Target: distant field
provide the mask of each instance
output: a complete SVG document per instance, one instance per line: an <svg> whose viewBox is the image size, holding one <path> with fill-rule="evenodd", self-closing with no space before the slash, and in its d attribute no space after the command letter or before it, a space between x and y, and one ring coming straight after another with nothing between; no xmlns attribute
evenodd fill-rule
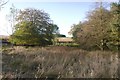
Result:
<svg viewBox="0 0 120 80"><path fill-rule="evenodd" d="M84 50L78 49L80 48L61 46L53 46L49 47L31 47L27 48L21 47L15 47L15 49L9 49L11 48L3 49L2 54L2 77L5 78L43 78L41 77L48 78L114 78L119 77L118 74L119 69L118 67L119 63L118 54L117 52L103 51L93 51L89 52Z"/></svg>

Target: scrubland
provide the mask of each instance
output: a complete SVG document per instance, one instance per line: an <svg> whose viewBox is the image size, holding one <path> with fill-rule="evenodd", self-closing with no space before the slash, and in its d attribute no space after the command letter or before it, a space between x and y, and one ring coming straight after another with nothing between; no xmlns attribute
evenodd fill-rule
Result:
<svg viewBox="0 0 120 80"><path fill-rule="evenodd" d="M53 46L49 47L30 47L26 48L22 47L14 47L14 49L9 48L5 49L2 50L2 78L57 78L55 79L64 78L118 78L120 74L119 73L119 57L117 52L105 51L88 51L73 47L61 46Z"/></svg>

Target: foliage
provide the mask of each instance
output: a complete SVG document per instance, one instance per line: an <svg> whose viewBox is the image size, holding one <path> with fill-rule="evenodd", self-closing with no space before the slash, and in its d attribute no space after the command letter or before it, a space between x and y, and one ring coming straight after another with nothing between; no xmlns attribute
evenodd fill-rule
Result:
<svg viewBox="0 0 120 80"><path fill-rule="evenodd" d="M74 38L77 42L77 35L76 35L79 30L81 30L82 22L77 23L79 24L74 24L70 27L73 28L69 31L70 32L68 33L73 35L73 40Z"/></svg>
<svg viewBox="0 0 120 80"><path fill-rule="evenodd" d="M12 33L11 38L15 39L12 41L16 44L29 45L38 45L43 46L47 45L52 44L52 39L54 38L54 34L56 34L58 30L58 29L57 25L56 25L52 23L51 22L51 21L48 14L41 10L34 9L30 8L26 9L22 11L20 10L19 14L16 18L17 24L15 26L15 30L13 34Z"/></svg>
<svg viewBox="0 0 120 80"><path fill-rule="evenodd" d="M106 35L108 35L107 32L109 29L109 27L107 23L109 22L109 15L110 17L109 11L103 8L96 8L95 10L91 11L88 15L88 21L86 21L81 24L76 25L75 24L76 28L73 33L74 38L78 38L76 39L78 43L87 47L90 46L90 47L95 46L100 47L98 48L102 49L102 41L103 39L107 39L108 36Z"/></svg>
<svg viewBox="0 0 120 80"><path fill-rule="evenodd" d="M120 28L119 30L120 19L119 16L120 18L119 11L120 13L119 9L120 11L119 4L118 6L115 2L114 4L113 2L112 7L110 10L105 9L102 5L101 3L101 6L94 9L95 10L89 11L89 12L87 16L87 20L83 22L78 24L74 24L72 27L71 31L74 39L83 47L87 49L91 49L96 48L94 49L99 49L103 50L110 49L110 44L113 43L114 45L117 44L120 39L119 37L118 39L119 35L118 37L120 30L119 32ZM118 7L115 7L115 3L116 5ZM118 13L113 13L116 11ZM116 44L115 42L116 39Z"/></svg>
<svg viewBox="0 0 120 80"><path fill-rule="evenodd" d="M110 34L110 42L109 43L111 47L112 45L116 46L117 51L118 50L120 49L118 49L120 45L120 2L116 3L112 3L111 6L111 12L110 10L112 17L112 18L110 22L111 31Z"/></svg>
<svg viewBox="0 0 120 80"><path fill-rule="evenodd" d="M10 13L7 15L6 16L8 20L10 26L12 30L11 29L11 33L12 35L15 30L15 26L14 28L16 22L15 19L18 13L18 9L16 9L16 8L13 3L12 6L10 8ZM13 43L13 39L12 37L10 40L10 42ZM11 34L7 32L9 35ZM12 47L13 47L13 44L12 43Z"/></svg>

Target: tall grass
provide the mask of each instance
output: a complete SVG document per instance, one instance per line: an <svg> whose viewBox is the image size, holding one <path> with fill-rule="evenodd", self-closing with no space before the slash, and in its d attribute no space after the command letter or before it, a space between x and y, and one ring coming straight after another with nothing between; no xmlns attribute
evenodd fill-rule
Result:
<svg viewBox="0 0 120 80"><path fill-rule="evenodd" d="M9 49L5 50L3 50L2 57L2 77L5 78L114 78L119 77L118 72L118 53L114 52L104 51L93 51L89 52L78 48L70 47L65 47L58 46L54 47L38 47L30 48L32 47L27 48L21 47L15 47L15 49L13 50Z"/></svg>

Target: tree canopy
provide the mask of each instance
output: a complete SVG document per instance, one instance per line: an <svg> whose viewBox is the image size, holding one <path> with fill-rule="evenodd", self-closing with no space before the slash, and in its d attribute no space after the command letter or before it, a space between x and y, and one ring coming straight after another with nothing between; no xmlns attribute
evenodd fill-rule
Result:
<svg viewBox="0 0 120 80"><path fill-rule="evenodd" d="M118 50L119 50L120 44L120 1L117 3L112 3L111 6L111 10L110 10L112 18L111 17L110 25L111 29L110 36L110 42L108 42L112 45L115 45L117 49Z"/></svg>
<svg viewBox="0 0 120 80"><path fill-rule="evenodd" d="M120 31L118 31L120 26L119 23L120 25L120 17L119 19L120 15L119 16L120 12L120 7L118 3L114 3L110 5L112 6L110 10L108 10L105 8L100 4L100 6L91 11L90 10L88 14L87 15L87 20L83 22L77 23L79 24L74 24L72 27L71 31L70 32L72 33L73 37L76 41L78 43L81 45L82 45L82 47L90 49L91 48L95 48L103 50L110 48L110 43L112 42L114 45L115 43L114 41L115 39L117 44L120 39L119 37L118 39L118 35ZM118 44L116 45L120 45L120 44Z"/></svg>
<svg viewBox="0 0 120 80"><path fill-rule="evenodd" d="M30 45L38 45L43 46L47 45L52 44L52 39L54 38L54 34L57 34L58 30L59 29L57 25L53 24L52 21L49 16L47 12L46 14L44 11L31 8L26 8L28 9L20 10L18 13L18 14L15 19L16 19L17 23L14 27L15 27L15 30L11 36L12 40L13 38L13 43L15 44Z"/></svg>

